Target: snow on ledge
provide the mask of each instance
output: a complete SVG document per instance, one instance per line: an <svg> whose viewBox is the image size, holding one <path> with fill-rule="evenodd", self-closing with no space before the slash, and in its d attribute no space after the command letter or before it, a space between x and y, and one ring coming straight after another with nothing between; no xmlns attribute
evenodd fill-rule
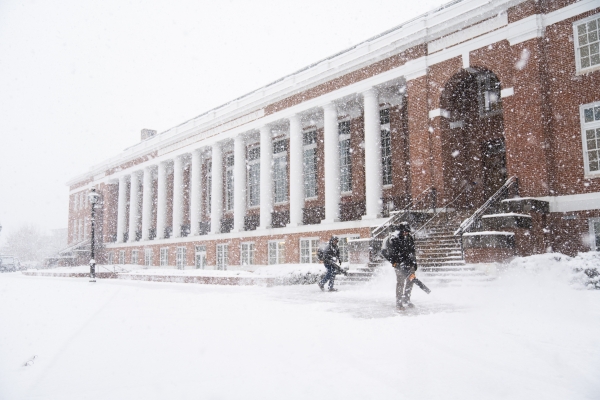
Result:
<svg viewBox="0 0 600 400"><path fill-rule="evenodd" d="M531 216L530 215L515 213L501 213L497 214L491 214L485 215L481 217L482 219L487 218L506 217L518 217L531 218Z"/></svg>
<svg viewBox="0 0 600 400"><path fill-rule="evenodd" d="M472 232L464 233L463 236L474 236L499 235L510 236L514 236L514 233L512 232L491 231L481 231L479 232Z"/></svg>

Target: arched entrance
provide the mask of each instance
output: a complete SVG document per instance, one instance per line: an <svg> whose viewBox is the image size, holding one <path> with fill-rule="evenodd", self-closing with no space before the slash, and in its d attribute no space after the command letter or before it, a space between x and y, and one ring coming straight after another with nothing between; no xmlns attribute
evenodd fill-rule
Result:
<svg viewBox="0 0 600 400"><path fill-rule="evenodd" d="M440 102L441 107L446 113L441 123L443 150L443 171L444 185L449 199L453 198L466 188L467 192L456 204L459 208L473 208L478 207L497 190L503 185L507 178L502 104L500 94L500 81L494 73L486 69L470 68L455 74L445 85Z"/></svg>

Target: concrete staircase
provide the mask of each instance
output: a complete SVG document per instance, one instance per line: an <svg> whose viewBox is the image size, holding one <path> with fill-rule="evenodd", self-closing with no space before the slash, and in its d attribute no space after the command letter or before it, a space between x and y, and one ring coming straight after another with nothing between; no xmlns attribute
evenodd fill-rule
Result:
<svg viewBox="0 0 600 400"><path fill-rule="evenodd" d="M447 213L441 213L421 229L415 232L415 244L417 252L418 274L423 281L432 284L480 284L494 279L484 273L466 265L462 255L460 237L454 236L456 230L466 215L455 211Z"/></svg>

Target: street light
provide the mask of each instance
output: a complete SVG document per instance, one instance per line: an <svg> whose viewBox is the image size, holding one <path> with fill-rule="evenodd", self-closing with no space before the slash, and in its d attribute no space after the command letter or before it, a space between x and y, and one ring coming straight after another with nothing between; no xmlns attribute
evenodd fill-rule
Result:
<svg viewBox="0 0 600 400"><path fill-rule="evenodd" d="M95 282L95 258L94 251L95 219L95 207L98 202L100 198L100 195L96 193L96 189L93 187L88 195L88 198L91 204L91 246L90 269L90 282Z"/></svg>

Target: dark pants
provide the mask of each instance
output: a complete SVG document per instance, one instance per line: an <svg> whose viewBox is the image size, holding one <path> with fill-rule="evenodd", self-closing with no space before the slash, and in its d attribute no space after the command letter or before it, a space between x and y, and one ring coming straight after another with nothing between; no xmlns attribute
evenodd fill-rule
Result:
<svg viewBox="0 0 600 400"><path fill-rule="evenodd" d="M413 285L413 281L407 279L416 271L412 268L406 268L402 266L397 267L399 268L395 268L397 278L396 295L396 301L399 306L402 302L409 303Z"/></svg>
<svg viewBox="0 0 600 400"><path fill-rule="evenodd" d="M329 289L332 289L334 285L335 275L335 271L333 267L329 265L325 264L327 271L326 273L320 282L320 286L324 286L327 281L329 281Z"/></svg>

